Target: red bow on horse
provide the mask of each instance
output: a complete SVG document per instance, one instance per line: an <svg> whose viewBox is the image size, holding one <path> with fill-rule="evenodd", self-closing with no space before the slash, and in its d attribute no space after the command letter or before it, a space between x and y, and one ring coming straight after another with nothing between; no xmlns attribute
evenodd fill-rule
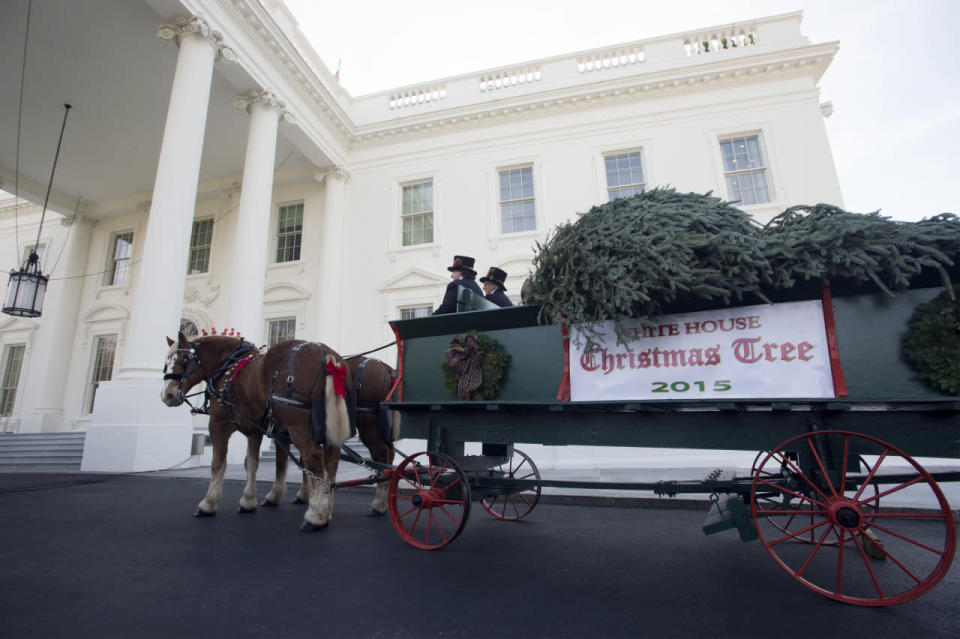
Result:
<svg viewBox="0 0 960 639"><path fill-rule="evenodd" d="M326 373L333 376L334 386L334 390L337 395L341 397L346 397L346 391L345 380L347 373L347 368L346 364L336 365L331 361L328 361L326 365Z"/></svg>

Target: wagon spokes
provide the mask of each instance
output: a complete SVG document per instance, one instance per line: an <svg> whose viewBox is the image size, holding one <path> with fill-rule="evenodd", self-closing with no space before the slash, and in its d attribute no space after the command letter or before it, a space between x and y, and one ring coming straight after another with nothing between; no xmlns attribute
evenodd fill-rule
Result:
<svg viewBox="0 0 960 639"><path fill-rule="evenodd" d="M528 515L535 507L539 501L541 493L540 474L536 465L528 455L520 450L514 449L511 458L505 463L493 469L494 475L506 480L513 479L525 481L536 481L536 484L513 488L505 486L502 493L485 496L481 502L485 510L495 518L506 521L516 521Z"/></svg>
<svg viewBox="0 0 960 639"><path fill-rule="evenodd" d="M869 436L840 431L820 431L792 438L755 465L751 501L754 523L763 545L780 566L804 586L838 601L867 606L890 605L912 600L930 590L946 574L956 548L956 532L952 512L935 481L917 462L893 446Z"/></svg>
<svg viewBox="0 0 960 639"><path fill-rule="evenodd" d="M468 517L470 504L470 488L463 473L453 459L441 453L423 452L405 458L391 475L391 479L388 489L388 509L393 525L404 541L417 548L431 550L438 549L452 542L462 530Z"/></svg>

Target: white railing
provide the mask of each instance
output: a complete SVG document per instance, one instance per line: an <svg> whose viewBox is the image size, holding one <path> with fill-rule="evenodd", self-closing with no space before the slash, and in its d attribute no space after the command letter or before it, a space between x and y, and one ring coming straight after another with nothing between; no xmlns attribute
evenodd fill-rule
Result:
<svg viewBox="0 0 960 639"><path fill-rule="evenodd" d="M501 70L494 72L481 75L479 82L479 91L482 92L492 91L538 82L542 79L542 73L539 66L528 66L505 70Z"/></svg>
<svg viewBox="0 0 960 639"><path fill-rule="evenodd" d="M511 99L527 94L557 90L608 78L612 79L641 74L654 74L701 64L706 59L749 56L751 49L764 52L810 45L800 28L802 13L794 12L733 24L721 25L537 60L515 65L444 78L420 85L404 87L356 98L349 107L357 124L364 125L382 121L385 105L393 117L405 117L414 113L418 115L444 110L469 109L480 103L500 100L508 93Z"/></svg>
<svg viewBox="0 0 960 639"><path fill-rule="evenodd" d="M427 87L411 88L390 94L389 103L389 108L392 110L435 102L446 98L447 94L446 87L442 85L436 85Z"/></svg>
<svg viewBox="0 0 960 639"><path fill-rule="evenodd" d="M735 28L724 31L705 32L685 39L683 45L687 56L699 55L740 48L756 45L758 41L756 30L752 28Z"/></svg>
<svg viewBox="0 0 960 639"><path fill-rule="evenodd" d="M578 73L586 73L629 66L644 62L646 58L645 50L638 45L624 48L612 49L608 51L594 53L586 56L577 57L576 65Z"/></svg>

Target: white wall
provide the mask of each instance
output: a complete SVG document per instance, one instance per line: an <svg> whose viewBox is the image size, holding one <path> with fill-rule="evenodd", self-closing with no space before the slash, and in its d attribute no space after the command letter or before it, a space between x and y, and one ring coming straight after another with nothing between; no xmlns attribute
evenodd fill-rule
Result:
<svg viewBox="0 0 960 639"><path fill-rule="evenodd" d="M417 107L381 116L389 95L369 96L354 102L358 126L387 126L383 138L358 134L345 153L343 301L332 301L319 287L326 185L314 176L324 167L284 166L275 173L270 235L262 240L268 263L263 281L249 284L264 287L263 320L295 316L297 337L312 340L323 339L318 333L320 309L327 304L340 303L342 339L331 346L345 356L379 346L394 339L386 320L398 317L397 307L417 303L439 305L454 253L475 256L480 274L493 265L509 271L508 290L516 298L529 267L535 242L544 239L551 228L606 200L603 155L614 151L641 150L647 187L664 186L727 197L717 137L741 133L761 134L774 201L743 208L763 223L792 204L843 203L820 109L816 72L763 73L758 81L748 71L738 80L721 82L709 72L720 62L772 56L776 39L771 30L756 50L741 49L698 58L683 57L676 37L648 43L646 67L621 68L604 77L627 81L633 73L666 73L672 64L691 75L664 88L648 85L602 91L580 98L523 100L538 91L564 89L556 78L583 86L602 77L578 74L569 60L543 61L567 70L517 93L487 93L474 104L462 97L431 105L419 113L439 113L452 105L464 109L436 125L416 116ZM90 419L83 411L97 335L117 333L120 360L142 252L148 207L136 202L101 202L90 237L71 353L64 353L63 366L69 366L60 429L84 428ZM202 328L231 326L221 290L233 264L245 256L232 254L240 174L201 185L195 217L215 217L210 272L186 277L186 265L170 278L187 277L183 315ZM533 165L538 229L532 233L500 234L497 169L522 164ZM434 179L434 243L424 246L400 247L400 184L426 178ZM295 263L274 264L277 206L298 201L305 203L301 259ZM113 232L134 231L134 264L128 286L104 287L103 277ZM44 322L0 321L0 345L43 338ZM781 48L809 46L798 30L799 18L791 14L780 26L787 29ZM14 219L0 209L0 241L7 256ZM21 385L43 385L30 372L37 369L25 361ZM4 427L18 428L17 418L35 407L20 405ZM50 225L51 241L61 241L65 228ZM474 87L474 78L463 76L449 86ZM393 364L393 349L377 355ZM658 59L658 47L671 53ZM157 362L158 391L162 361Z"/></svg>

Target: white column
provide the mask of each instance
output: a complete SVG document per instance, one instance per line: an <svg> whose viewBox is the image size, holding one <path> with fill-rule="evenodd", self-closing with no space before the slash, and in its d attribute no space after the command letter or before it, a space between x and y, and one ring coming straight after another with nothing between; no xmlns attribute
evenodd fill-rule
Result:
<svg viewBox="0 0 960 639"><path fill-rule="evenodd" d="M225 326L240 330L245 337L255 344L263 344L263 301L265 273L267 258L274 167L279 119L283 105L270 93L263 91L252 91L236 96L233 106L246 109L251 117L245 154L242 183L232 255L239 257L234 260L226 277L226 305Z"/></svg>
<svg viewBox="0 0 960 639"><path fill-rule="evenodd" d="M162 143L135 294L126 340L116 378L156 378L157 367L167 348L164 337L177 331L181 315L190 237L195 208L199 172L213 69L219 46L215 34L200 19L194 18L187 22L161 26L158 36L177 39L179 52Z"/></svg>
<svg viewBox="0 0 960 639"><path fill-rule="evenodd" d="M325 181L325 203L321 233L320 275L315 306L319 321L319 333L317 339L335 349L340 349L341 333L340 317L345 306L342 302L342 288L344 248L344 186L349 174L339 166L330 170L317 174L316 179Z"/></svg>
<svg viewBox="0 0 960 639"><path fill-rule="evenodd" d="M22 417L19 433L65 431L63 420L63 402L83 284L83 277L61 278L84 274L93 223L84 219L64 218L62 224L70 228L58 258L46 264L51 268L56 261L56 271L49 274L53 279L48 287L45 299L45 311L30 359L29 381L23 385L23 405L35 407ZM46 254L51 261L61 249L51 245Z"/></svg>
<svg viewBox="0 0 960 639"><path fill-rule="evenodd" d="M136 279L132 310L114 379L99 386L92 421L87 433L81 469L103 471L139 471L165 468L189 458L192 426L188 407L174 409L164 406L159 399L161 384L160 368L167 346L164 337L177 332L182 309L187 261L214 62L220 56L235 60L233 52L220 44L222 37L199 18L190 16L160 26L157 36L177 43L179 51L144 241L143 256Z"/></svg>

